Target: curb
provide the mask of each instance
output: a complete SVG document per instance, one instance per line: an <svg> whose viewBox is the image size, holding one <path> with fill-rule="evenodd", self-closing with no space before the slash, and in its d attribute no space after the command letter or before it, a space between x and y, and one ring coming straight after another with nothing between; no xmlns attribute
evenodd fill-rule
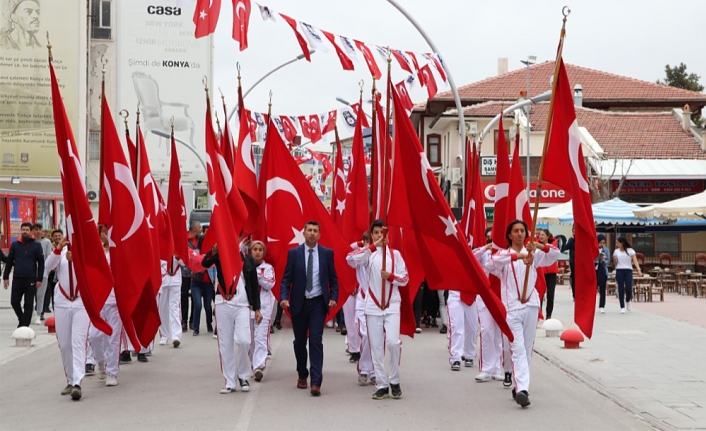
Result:
<svg viewBox="0 0 706 431"><path fill-rule="evenodd" d="M41 350L50 345L57 343L56 337L52 334L41 334L30 347L18 348L13 346L3 347L2 349L3 353L8 350L16 350L0 360L0 366L5 365L15 360ZM43 336L47 335L47 337Z"/></svg>

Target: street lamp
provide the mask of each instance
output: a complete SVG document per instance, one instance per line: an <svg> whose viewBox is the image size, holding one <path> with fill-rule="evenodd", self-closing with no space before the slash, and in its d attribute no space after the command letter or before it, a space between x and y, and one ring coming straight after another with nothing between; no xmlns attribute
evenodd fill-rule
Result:
<svg viewBox="0 0 706 431"><path fill-rule="evenodd" d="M179 138L175 136L175 141L181 144L192 152L198 159L201 163L203 167L206 172L207 178L208 176L207 167L206 163L198 152L191 145ZM171 139L171 134L162 130L158 129L151 129L151 133L164 138Z"/></svg>
<svg viewBox="0 0 706 431"><path fill-rule="evenodd" d="M526 171L527 181L526 179L527 187L527 191L528 201L530 198L530 128L530 115L531 105L528 104L525 109L527 125L526 130L526 139L527 153L526 158L527 162ZM530 99L530 65L536 64L536 56L528 55L527 60L520 60L526 67L526 98Z"/></svg>
<svg viewBox="0 0 706 431"><path fill-rule="evenodd" d="M265 79L277 71L283 68L304 58L305 58L304 54L300 54L295 58L281 64L268 72L257 80L251 87L247 89L243 95L244 100L250 92ZM228 116L227 122L228 120L229 122L236 111L238 107L237 101L234 107L233 107ZM310 55L315 53L316 51L312 49L309 52Z"/></svg>

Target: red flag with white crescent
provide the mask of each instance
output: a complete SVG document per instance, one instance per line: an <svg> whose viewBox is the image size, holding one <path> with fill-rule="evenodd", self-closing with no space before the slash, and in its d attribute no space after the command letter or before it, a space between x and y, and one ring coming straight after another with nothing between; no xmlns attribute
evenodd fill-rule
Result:
<svg viewBox="0 0 706 431"><path fill-rule="evenodd" d="M251 4L250 0L232 0L233 6L233 19L232 38L239 43L239 50L242 51L248 47L248 32L251 9Z"/></svg>
<svg viewBox="0 0 706 431"><path fill-rule="evenodd" d="M183 188L175 140L172 134L171 141L171 157L167 208L170 218L173 242L176 256L186 264L189 262L188 247L187 243L188 239L187 232L187 216Z"/></svg>

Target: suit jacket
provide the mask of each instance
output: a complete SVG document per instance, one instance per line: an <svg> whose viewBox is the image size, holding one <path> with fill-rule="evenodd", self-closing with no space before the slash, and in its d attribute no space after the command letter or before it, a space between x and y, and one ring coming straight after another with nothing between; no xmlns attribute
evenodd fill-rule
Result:
<svg viewBox="0 0 706 431"><path fill-rule="evenodd" d="M292 316L298 314L301 309L305 299L306 287L306 280L305 243L288 251L286 267L281 281L280 290L280 301L287 300L290 302L289 310ZM333 250L322 246L319 243L318 247L319 265L319 279L325 301L327 307L330 300L338 302L338 281L334 263L334 259Z"/></svg>

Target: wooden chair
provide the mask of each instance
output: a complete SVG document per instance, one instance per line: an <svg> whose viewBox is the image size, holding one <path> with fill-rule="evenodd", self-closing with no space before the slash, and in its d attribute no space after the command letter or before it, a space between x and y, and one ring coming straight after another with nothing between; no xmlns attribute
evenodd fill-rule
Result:
<svg viewBox="0 0 706 431"><path fill-rule="evenodd" d="M617 293L617 285L616 281L612 280L613 281L609 280L606 285L606 295L609 296L615 296Z"/></svg>
<svg viewBox="0 0 706 431"><path fill-rule="evenodd" d="M670 268L672 264L672 259L671 255L668 254L670 253L662 253L659 255L659 259L660 265L666 268Z"/></svg>
<svg viewBox="0 0 706 431"><path fill-rule="evenodd" d="M647 301L651 302L651 287L653 284L649 282L640 281L633 286L633 297L636 302L647 302Z"/></svg>
<svg viewBox="0 0 706 431"><path fill-rule="evenodd" d="M672 292L676 290L677 286L676 274L668 272L661 272L659 278L659 280L662 288L663 288L667 291Z"/></svg>
<svg viewBox="0 0 706 431"><path fill-rule="evenodd" d="M651 287L649 295L649 301L652 302L652 296L655 295L659 295L660 299L660 302L664 302L664 287L660 286L655 283Z"/></svg>
<svg viewBox="0 0 706 431"><path fill-rule="evenodd" d="M700 253L696 255L695 260L695 271L697 272L706 273L706 254L702 253Z"/></svg>

